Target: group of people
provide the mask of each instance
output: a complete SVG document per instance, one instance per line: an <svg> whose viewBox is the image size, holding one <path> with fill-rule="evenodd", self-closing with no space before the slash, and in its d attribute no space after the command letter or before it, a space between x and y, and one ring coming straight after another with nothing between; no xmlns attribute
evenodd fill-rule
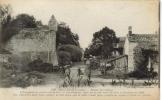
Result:
<svg viewBox="0 0 162 100"><path fill-rule="evenodd" d="M84 85L86 85L90 86L91 80L91 73L90 62L88 59L85 64L86 66L84 72L80 69L82 68L78 68L77 71L77 86L79 87L81 84L82 79L83 81L83 76L85 78L84 81ZM71 68L70 70L71 66L72 65L66 65L64 66L63 67L64 71L64 75L65 79L64 77L63 87L72 86L74 85L73 82L71 75Z"/></svg>
<svg viewBox="0 0 162 100"><path fill-rule="evenodd" d="M102 75L106 75L107 73L105 72L113 66L113 64L112 63L102 62L101 64L100 62L100 67L101 73Z"/></svg>

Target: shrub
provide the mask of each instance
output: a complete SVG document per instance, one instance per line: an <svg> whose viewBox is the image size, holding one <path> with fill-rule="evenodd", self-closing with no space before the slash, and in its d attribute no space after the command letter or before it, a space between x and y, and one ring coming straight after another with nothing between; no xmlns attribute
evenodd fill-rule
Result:
<svg viewBox="0 0 162 100"><path fill-rule="evenodd" d="M59 51L57 52L62 51L64 51L69 53L71 57L71 60L74 62L81 61L82 56L82 52L80 47L73 45L63 45L59 46L57 50Z"/></svg>
<svg viewBox="0 0 162 100"><path fill-rule="evenodd" d="M41 59L37 59L33 61L28 64L29 70L29 71L33 71L46 72L52 72L53 70L53 65L49 63L44 63Z"/></svg>
<svg viewBox="0 0 162 100"><path fill-rule="evenodd" d="M58 58L59 65L63 66L67 64L70 64L71 60L71 56L69 52L65 51L59 51L58 54L59 57Z"/></svg>
<svg viewBox="0 0 162 100"><path fill-rule="evenodd" d="M1 76L0 87L11 87L13 86L20 87L24 88L29 86L32 85L38 85L43 83L44 81L45 76L42 74L38 72L34 71L33 72L23 73L15 73L14 77L11 73L11 75L7 75L7 77L3 78ZM5 74L7 74L6 72Z"/></svg>

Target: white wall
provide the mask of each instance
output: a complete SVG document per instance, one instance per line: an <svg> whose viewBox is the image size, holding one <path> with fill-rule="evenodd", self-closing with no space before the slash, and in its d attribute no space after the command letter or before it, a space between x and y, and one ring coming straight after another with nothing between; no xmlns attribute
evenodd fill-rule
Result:
<svg viewBox="0 0 162 100"><path fill-rule="evenodd" d="M137 46L137 43L133 42L129 42L128 37L127 35L126 38L124 46L124 54L128 55L128 72L130 72L134 70L134 53L133 55L134 51L133 49Z"/></svg>
<svg viewBox="0 0 162 100"><path fill-rule="evenodd" d="M139 43L130 42L129 44L129 48L128 61L128 71L131 72L129 71L134 71L135 67L134 63L135 65L134 60L134 49L138 44Z"/></svg>
<svg viewBox="0 0 162 100"><path fill-rule="evenodd" d="M123 54L124 54L128 55L129 53L129 45L128 36L126 36L124 47Z"/></svg>

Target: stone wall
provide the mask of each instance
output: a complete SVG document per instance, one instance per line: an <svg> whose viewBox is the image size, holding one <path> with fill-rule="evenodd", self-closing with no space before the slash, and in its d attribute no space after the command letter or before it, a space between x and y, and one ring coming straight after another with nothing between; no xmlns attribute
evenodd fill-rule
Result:
<svg viewBox="0 0 162 100"><path fill-rule="evenodd" d="M50 35L49 31L37 30L29 29L25 29L21 31L17 34L18 35L13 36L9 42L7 43L6 48L7 49L13 52L21 52L36 51L45 51L52 50L51 45L52 45L50 41L49 43L49 33Z"/></svg>
<svg viewBox="0 0 162 100"><path fill-rule="evenodd" d="M18 52L20 53L16 53L12 54L11 59L12 62L17 68L21 69L23 69L27 68L29 63L34 60L38 58L36 57L38 57L44 61L42 62L47 62L48 56L47 58L47 53L49 52Z"/></svg>
<svg viewBox="0 0 162 100"><path fill-rule="evenodd" d="M8 50L12 52L12 59L15 64L16 64L17 61L18 66L24 66L28 64L30 62L39 57L40 58L45 62L52 63L53 65L57 65L58 64L57 59L58 58L53 56L57 56L56 51L56 33L54 31L52 32L48 30L44 29L23 29L25 30L21 30L20 33L12 37L10 41L7 43L6 48Z"/></svg>

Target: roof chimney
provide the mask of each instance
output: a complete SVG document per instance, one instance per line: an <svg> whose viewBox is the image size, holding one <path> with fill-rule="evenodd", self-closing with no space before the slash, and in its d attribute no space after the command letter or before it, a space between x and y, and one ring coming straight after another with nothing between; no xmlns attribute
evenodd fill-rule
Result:
<svg viewBox="0 0 162 100"><path fill-rule="evenodd" d="M128 35L131 36L132 34L132 26L129 26L128 29Z"/></svg>

